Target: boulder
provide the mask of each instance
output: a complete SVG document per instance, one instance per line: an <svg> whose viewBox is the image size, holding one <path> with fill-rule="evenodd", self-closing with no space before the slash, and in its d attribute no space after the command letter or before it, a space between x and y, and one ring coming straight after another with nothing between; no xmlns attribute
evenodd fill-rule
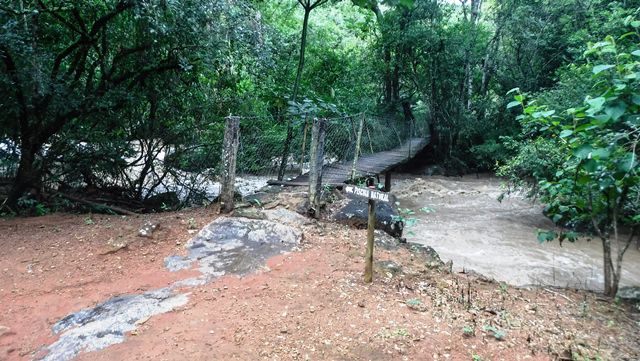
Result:
<svg viewBox="0 0 640 361"><path fill-rule="evenodd" d="M171 256L165 259L165 265L173 271L191 267L192 263L197 263L201 272L211 279L227 274L245 275L263 267L267 259L282 253L293 250L301 241L303 236L302 231L288 225L268 220L233 217L220 217L206 226L193 238L187 243L188 255L184 257Z"/></svg>
<svg viewBox="0 0 640 361"><path fill-rule="evenodd" d="M367 228L368 216L368 199L351 195L347 195L342 206L338 206L336 211L329 217L337 222L361 229ZM399 215L393 201L395 197L390 197L391 202L376 202L376 229L382 230L390 235L394 237L401 237L403 232L404 224L398 217Z"/></svg>
<svg viewBox="0 0 640 361"><path fill-rule="evenodd" d="M618 290L617 297L624 300L635 302L640 302L640 287L634 286L624 286L626 287L622 287Z"/></svg>
<svg viewBox="0 0 640 361"><path fill-rule="evenodd" d="M407 247L410 252L419 257L423 259L423 261L428 268L440 268L446 265L441 259L436 251L431 247L426 245L415 243L405 243L404 246Z"/></svg>

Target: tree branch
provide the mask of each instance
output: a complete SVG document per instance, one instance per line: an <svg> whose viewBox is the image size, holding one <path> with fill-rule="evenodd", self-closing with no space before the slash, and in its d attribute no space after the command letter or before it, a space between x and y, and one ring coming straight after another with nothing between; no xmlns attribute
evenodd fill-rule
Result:
<svg viewBox="0 0 640 361"><path fill-rule="evenodd" d="M27 116L28 108L27 102L21 84L18 74L16 65L10 53L8 48L3 45L0 45L0 57L5 66L6 71L13 84L15 91L15 95L20 108L19 117L20 132L23 136L28 134L29 128Z"/></svg>

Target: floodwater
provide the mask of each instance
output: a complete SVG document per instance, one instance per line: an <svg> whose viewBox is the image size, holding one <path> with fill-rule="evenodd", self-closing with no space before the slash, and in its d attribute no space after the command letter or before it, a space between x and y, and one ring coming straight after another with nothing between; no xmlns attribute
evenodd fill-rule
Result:
<svg viewBox="0 0 640 361"><path fill-rule="evenodd" d="M508 196L500 203L497 198L503 193L502 181L496 177L471 175L463 177L417 176L399 175L393 186L393 192L399 197L400 207L414 210L418 222L404 230L408 241L425 244L434 248L445 262L452 260L454 270L473 270L491 278L517 286L529 285L567 287L603 291L602 246L598 239L580 240L575 243L565 242L561 246L557 241L541 244L537 241L536 230L541 229L552 229L553 225L542 213L542 206L520 196ZM640 253L634 243L624 256L621 286L640 286Z"/></svg>

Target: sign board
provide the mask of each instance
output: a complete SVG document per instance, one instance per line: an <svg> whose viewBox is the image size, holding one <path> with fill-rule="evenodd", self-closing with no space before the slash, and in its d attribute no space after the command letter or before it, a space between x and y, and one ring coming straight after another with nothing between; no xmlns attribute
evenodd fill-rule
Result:
<svg viewBox="0 0 640 361"><path fill-rule="evenodd" d="M348 185L344 187L345 193L348 193L374 200L386 202L389 202L389 193L386 193L371 189L365 188L356 187L352 185Z"/></svg>

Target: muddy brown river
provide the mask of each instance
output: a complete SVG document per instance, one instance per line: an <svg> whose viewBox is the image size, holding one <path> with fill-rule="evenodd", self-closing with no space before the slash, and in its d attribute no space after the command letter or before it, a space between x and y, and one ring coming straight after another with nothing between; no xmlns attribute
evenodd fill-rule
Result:
<svg viewBox="0 0 640 361"><path fill-rule="evenodd" d="M602 262L602 245L597 239L590 241L582 240L575 243L564 242L561 247L557 241L541 244L537 241L536 229L553 229L553 224L541 213L542 205L518 196L506 197L501 203L497 199L503 191L500 179L490 176L477 176L454 177L399 175L393 186L393 192L399 197L400 207L414 210L418 223L404 230L407 240L432 246L445 262L452 260L454 270L470 269L497 280L518 286L530 285L567 287L602 291L603 287ZM621 286L640 286L640 252L634 244L625 254ZM424 212L423 207L429 208L432 212Z"/></svg>

